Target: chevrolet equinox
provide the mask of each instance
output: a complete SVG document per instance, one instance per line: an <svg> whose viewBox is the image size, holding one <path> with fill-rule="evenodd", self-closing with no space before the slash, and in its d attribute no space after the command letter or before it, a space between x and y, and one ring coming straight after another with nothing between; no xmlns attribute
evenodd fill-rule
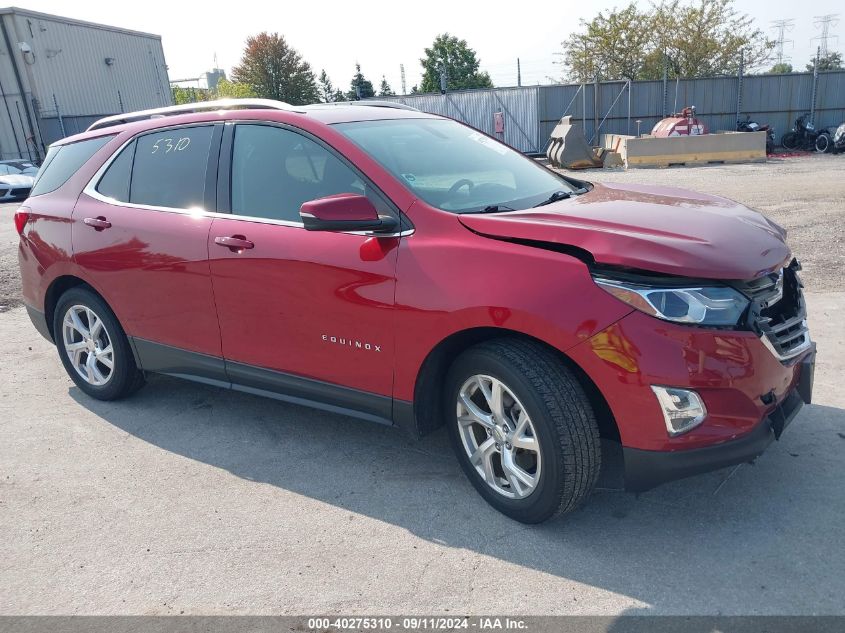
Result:
<svg viewBox="0 0 845 633"><path fill-rule="evenodd" d="M588 183L555 173L491 137L453 120L384 102L296 107L273 101L249 100L187 105L113 116L51 146L29 198L15 215L24 299L35 328L56 345L63 366L81 391L102 401L126 397L142 386L146 372L158 372L401 427L419 437L445 424L463 471L488 503L519 522L534 523L574 509L590 495L601 469L601 439L621 443L626 489L642 492L666 481L755 459L811 398L815 349L807 327L799 265L785 243L785 231L759 213L724 198L664 187Z"/></svg>

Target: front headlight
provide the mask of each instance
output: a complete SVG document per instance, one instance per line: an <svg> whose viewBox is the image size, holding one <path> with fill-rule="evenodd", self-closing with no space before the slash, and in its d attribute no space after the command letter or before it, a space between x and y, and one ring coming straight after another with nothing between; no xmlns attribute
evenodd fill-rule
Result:
<svg viewBox="0 0 845 633"><path fill-rule="evenodd" d="M612 279L596 276L593 280L603 289L624 302L639 310L655 317L674 322L712 326L736 326L750 301L737 290L727 286L700 286L680 287L656 286Z"/></svg>

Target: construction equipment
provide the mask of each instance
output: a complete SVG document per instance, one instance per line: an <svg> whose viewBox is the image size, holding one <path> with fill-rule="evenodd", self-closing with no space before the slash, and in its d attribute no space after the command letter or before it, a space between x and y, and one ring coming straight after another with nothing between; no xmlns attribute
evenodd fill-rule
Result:
<svg viewBox="0 0 845 633"><path fill-rule="evenodd" d="M546 151L547 156L552 165L569 169L583 169L603 166L603 160L587 142L581 125L572 121L572 116L564 116L552 131L550 142Z"/></svg>
<svg viewBox="0 0 845 633"><path fill-rule="evenodd" d="M703 120L696 118L696 106L689 106L684 108L681 112L660 120L654 127L651 132L651 136L658 137L693 136L708 134L709 130Z"/></svg>

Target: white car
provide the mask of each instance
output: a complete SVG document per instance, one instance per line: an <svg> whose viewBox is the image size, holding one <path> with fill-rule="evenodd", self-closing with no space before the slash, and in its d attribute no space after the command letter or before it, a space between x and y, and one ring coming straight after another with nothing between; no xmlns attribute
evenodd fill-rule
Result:
<svg viewBox="0 0 845 633"><path fill-rule="evenodd" d="M28 173L9 163L0 162L0 202L20 200L27 198L33 185L35 177L35 173Z"/></svg>

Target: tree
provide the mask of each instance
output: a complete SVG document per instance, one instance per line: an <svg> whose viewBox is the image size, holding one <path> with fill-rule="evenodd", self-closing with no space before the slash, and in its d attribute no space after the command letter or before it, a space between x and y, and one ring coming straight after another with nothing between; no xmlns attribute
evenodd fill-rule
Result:
<svg viewBox="0 0 845 633"><path fill-rule="evenodd" d="M333 96L332 101L335 102L343 102L347 100L347 96L341 89L336 89Z"/></svg>
<svg viewBox="0 0 845 633"><path fill-rule="evenodd" d="M289 46L284 38L277 33L263 32L255 36L248 37L241 63L232 70L233 81L247 85L258 97L280 100L296 105L312 103L318 100L318 90L314 75L309 64L305 62L299 52Z"/></svg>
<svg viewBox="0 0 845 633"><path fill-rule="evenodd" d="M785 74L793 72L793 68L791 64L787 63L778 63L773 65L771 69L768 72L768 74Z"/></svg>
<svg viewBox="0 0 845 633"><path fill-rule="evenodd" d="M387 81L384 75L383 76L380 86L379 96L392 96L395 94Z"/></svg>
<svg viewBox="0 0 845 633"><path fill-rule="evenodd" d="M243 83L233 82L226 79L220 79L218 82L214 91L215 98L253 98L257 96L250 86Z"/></svg>
<svg viewBox="0 0 845 633"><path fill-rule="evenodd" d="M614 10L605 15L602 11L589 23L582 21L584 32L572 34L564 44L563 61L569 70L570 78L579 82L593 81L597 74L605 78L635 78L640 76L651 48L652 33L643 23L645 18L635 4L631 4L621 11Z"/></svg>
<svg viewBox="0 0 845 633"><path fill-rule="evenodd" d="M818 70L822 71L839 70L843 69L842 56L840 52L830 52L829 54L818 59ZM806 65L807 71L814 71L814 65L812 62Z"/></svg>
<svg viewBox="0 0 845 633"><path fill-rule="evenodd" d="M375 96L375 92L372 83L362 75L360 63L355 63L356 72L350 83L350 89L347 94L348 100L357 100Z"/></svg>
<svg viewBox="0 0 845 633"><path fill-rule="evenodd" d="M210 100L212 97L208 90L190 87L172 86L171 89L173 101L174 105L178 105Z"/></svg>
<svg viewBox="0 0 845 633"><path fill-rule="evenodd" d="M447 33L443 33L437 36L430 48L425 48L425 58L420 60L424 71L423 79L419 89L423 92L439 92L441 88L440 79L441 71L445 71L448 88L454 90L478 88L492 88L493 84L488 73L479 70L480 62L476 56L475 51L468 46L467 42Z"/></svg>
<svg viewBox="0 0 845 633"><path fill-rule="evenodd" d="M318 88L320 100L321 102L328 103L335 101L335 96L336 92L330 79L324 69L322 69L318 79Z"/></svg>
<svg viewBox="0 0 845 633"><path fill-rule="evenodd" d="M665 68L669 77L696 77L735 74L739 68L741 53L747 69L758 67L770 59L774 42L767 39L762 31L754 26L752 18L734 9L734 0L668 0L641 10L634 2L623 9L599 14L589 22L582 21L580 30L563 43L563 57L570 79L577 81L592 81L598 75L604 79L661 79Z"/></svg>

